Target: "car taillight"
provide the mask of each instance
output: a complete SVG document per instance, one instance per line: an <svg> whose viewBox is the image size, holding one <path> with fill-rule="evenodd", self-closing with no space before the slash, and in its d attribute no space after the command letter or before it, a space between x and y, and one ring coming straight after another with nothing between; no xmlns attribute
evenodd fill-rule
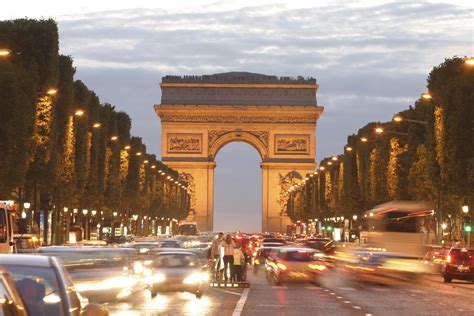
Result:
<svg viewBox="0 0 474 316"><path fill-rule="evenodd" d="M446 262L449 263L451 262L451 257L449 254L446 258Z"/></svg>
<svg viewBox="0 0 474 316"><path fill-rule="evenodd" d="M287 270L286 264L285 266L283 263L277 263L277 266L279 269L285 271L283 270Z"/></svg>

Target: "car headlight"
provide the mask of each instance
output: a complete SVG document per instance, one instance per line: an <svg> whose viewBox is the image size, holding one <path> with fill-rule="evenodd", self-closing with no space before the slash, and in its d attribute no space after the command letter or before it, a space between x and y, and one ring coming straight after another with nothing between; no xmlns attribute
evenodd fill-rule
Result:
<svg viewBox="0 0 474 316"><path fill-rule="evenodd" d="M193 284L208 281L209 279L210 278L208 273L194 273L187 277L183 280L183 284Z"/></svg>
<svg viewBox="0 0 474 316"><path fill-rule="evenodd" d="M150 284L159 283L164 282L166 278L164 274L160 273L155 273L157 274L151 275L151 276L147 278L147 283Z"/></svg>
<svg viewBox="0 0 474 316"><path fill-rule="evenodd" d="M134 272L135 273L139 274L143 272L143 264L140 262L136 262L133 264L133 268Z"/></svg>
<svg viewBox="0 0 474 316"><path fill-rule="evenodd" d="M140 247L139 252L143 254L144 253L146 253L150 250L147 248L141 248Z"/></svg>

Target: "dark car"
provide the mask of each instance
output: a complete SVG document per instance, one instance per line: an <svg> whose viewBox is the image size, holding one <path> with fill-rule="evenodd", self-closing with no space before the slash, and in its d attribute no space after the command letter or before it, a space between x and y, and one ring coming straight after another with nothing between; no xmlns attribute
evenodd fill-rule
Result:
<svg viewBox="0 0 474 316"><path fill-rule="evenodd" d="M68 274L61 265L58 260L53 257L29 255L2 255L0 258L0 266L4 267L12 276L25 305L29 315L33 316L38 315L95 315L100 316L109 314L104 308L96 304L89 304L83 306L84 301L77 292Z"/></svg>
<svg viewBox="0 0 474 316"><path fill-rule="evenodd" d="M272 251L266 261L267 275L268 280L274 282L277 286L285 282L316 282L319 276L327 271L328 271L329 266L325 259L324 255L319 251L311 248L295 247L282 247L277 250Z"/></svg>
<svg viewBox="0 0 474 316"><path fill-rule="evenodd" d="M271 252L280 247L282 246L278 244L275 244L277 245L266 247L262 247L257 249L254 254L253 259L253 270L254 274L258 274L258 271L263 267L264 269L266 261L266 260L269 256Z"/></svg>
<svg viewBox="0 0 474 316"><path fill-rule="evenodd" d="M451 248L446 258L442 274L444 278L444 282L448 283L455 279L474 281L474 249L458 248Z"/></svg>
<svg viewBox="0 0 474 316"><path fill-rule="evenodd" d="M155 297L159 292L176 291L184 291L194 293L197 298L201 298L202 294L209 285L209 272L203 268L198 257L193 252L179 251L158 252L151 265L151 272L148 281L152 297Z"/></svg>
<svg viewBox="0 0 474 316"><path fill-rule="evenodd" d="M309 238L304 241L304 245L323 252L326 253L333 253L335 249L335 244L333 240L329 238Z"/></svg>

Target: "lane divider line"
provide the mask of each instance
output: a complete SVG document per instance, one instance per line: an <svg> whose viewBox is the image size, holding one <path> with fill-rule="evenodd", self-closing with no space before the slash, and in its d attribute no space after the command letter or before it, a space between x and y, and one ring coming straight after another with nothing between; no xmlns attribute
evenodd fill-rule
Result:
<svg viewBox="0 0 474 316"><path fill-rule="evenodd" d="M243 291L241 296L238 302L237 303L235 308L232 314L232 316L240 316L243 309L248 296L249 290L249 288L245 288Z"/></svg>

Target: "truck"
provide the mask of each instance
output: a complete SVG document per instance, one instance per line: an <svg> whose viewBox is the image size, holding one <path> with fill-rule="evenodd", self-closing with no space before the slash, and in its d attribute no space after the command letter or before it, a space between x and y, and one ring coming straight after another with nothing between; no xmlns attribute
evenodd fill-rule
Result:
<svg viewBox="0 0 474 316"><path fill-rule="evenodd" d="M9 254L15 252L15 243L13 237L13 230L14 218L16 214L16 206L14 201L6 200L4 201L0 201L0 254Z"/></svg>

